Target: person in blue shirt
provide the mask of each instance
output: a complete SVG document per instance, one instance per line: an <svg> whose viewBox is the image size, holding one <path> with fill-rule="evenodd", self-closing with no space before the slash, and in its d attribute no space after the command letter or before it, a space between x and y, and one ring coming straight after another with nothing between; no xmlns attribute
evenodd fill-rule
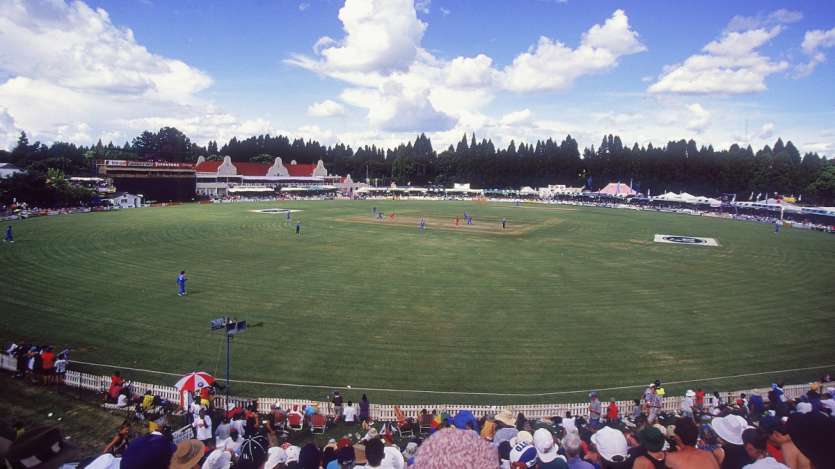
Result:
<svg viewBox="0 0 835 469"><path fill-rule="evenodd" d="M4 241L12 243L14 242L13 237L12 225L9 225L6 230Z"/></svg>
<svg viewBox="0 0 835 469"><path fill-rule="evenodd" d="M425 230L426 221L425 218L421 217L419 224L419 228L421 232Z"/></svg>
<svg viewBox="0 0 835 469"><path fill-rule="evenodd" d="M178 296L185 296L186 294L186 283L187 279L186 278L185 271L181 271L177 278L178 290Z"/></svg>
<svg viewBox="0 0 835 469"><path fill-rule="evenodd" d="M295 229L295 233L300 236L301 228L301 222L300 220L296 222Z"/></svg>
<svg viewBox="0 0 835 469"><path fill-rule="evenodd" d="M289 224L291 220L291 211L289 210L287 210L286 217L286 223Z"/></svg>

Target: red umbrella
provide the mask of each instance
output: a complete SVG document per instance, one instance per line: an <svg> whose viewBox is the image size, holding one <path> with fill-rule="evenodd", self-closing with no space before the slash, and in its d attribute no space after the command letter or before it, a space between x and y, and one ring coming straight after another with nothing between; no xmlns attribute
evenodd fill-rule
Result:
<svg viewBox="0 0 835 469"><path fill-rule="evenodd" d="M193 392L202 388L213 384L215 380L213 376L205 372L199 371L201 372L193 372L186 375L179 380L175 385L176 388L180 393L185 392Z"/></svg>

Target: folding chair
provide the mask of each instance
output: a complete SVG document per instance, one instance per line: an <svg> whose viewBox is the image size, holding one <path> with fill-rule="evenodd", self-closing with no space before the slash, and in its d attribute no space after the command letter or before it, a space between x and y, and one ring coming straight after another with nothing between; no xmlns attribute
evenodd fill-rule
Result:
<svg viewBox="0 0 835 469"><path fill-rule="evenodd" d="M432 428L433 414L425 413L420 416L419 423L419 430L421 434L428 434Z"/></svg>
<svg viewBox="0 0 835 469"><path fill-rule="evenodd" d="M312 415L310 424L311 428L311 433L325 433L327 425L327 419L324 415L316 413Z"/></svg>
<svg viewBox="0 0 835 469"><path fill-rule="evenodd" d="M287 418L287 425L290 430L297 431L302 431L304 424L304 417L302 413L298 411L298 406L294 406L292 411L288 413Z"/></svg>
<svg viewBox="0 0 835 469"><path fill-rule="evenodd" d="M411 422L407 419L405 415L402 411L399 406L395 405L394 409L397 422L397 429L401 437L414 437L414 430Z"/></svg>

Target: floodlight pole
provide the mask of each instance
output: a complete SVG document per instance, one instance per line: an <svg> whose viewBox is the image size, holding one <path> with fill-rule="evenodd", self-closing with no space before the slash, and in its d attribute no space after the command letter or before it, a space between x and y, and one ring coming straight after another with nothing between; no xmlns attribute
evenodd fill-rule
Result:
<svg viewBox="0 0 835 469"><path fill-rule="evenodd" d="M225 389L225 407L224 412L228 411L229 397L230 376L231 352L231 345L232 335L228 329L229 328L225 328L226 340L226 367L225 380L226 384ZM229 322L229 318L227 318L227 325Z"/></svg>

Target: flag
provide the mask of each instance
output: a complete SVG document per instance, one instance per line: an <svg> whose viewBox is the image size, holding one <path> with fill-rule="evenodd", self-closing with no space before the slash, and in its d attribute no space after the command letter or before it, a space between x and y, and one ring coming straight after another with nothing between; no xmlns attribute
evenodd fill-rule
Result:
<svg viewBox="0 0 835 469"><path fill-rule="evenodd" d="M647 197L650 198L651 196L651 189L652 188L648 189L647 193Z"/></svg>
<svg viewBox="0 0 835 469"><path fill-rule="evenodd" d="M752 201L754 197L754 192L752 191L750 196L749 197L749 201Z"/></svg>

